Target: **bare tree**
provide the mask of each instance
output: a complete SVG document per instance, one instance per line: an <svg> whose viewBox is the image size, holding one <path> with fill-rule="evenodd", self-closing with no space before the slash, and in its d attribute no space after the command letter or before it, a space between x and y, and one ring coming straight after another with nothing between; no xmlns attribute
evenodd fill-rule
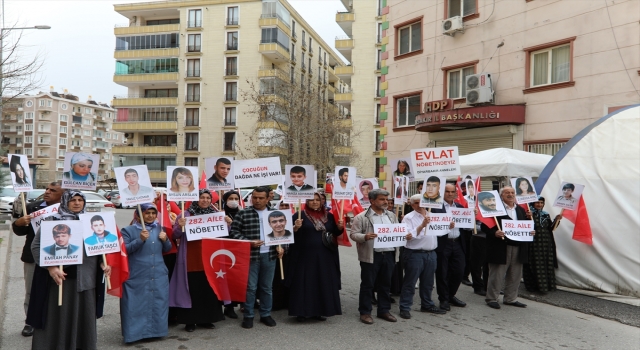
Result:
<svg viewBox="0 0 640 350"><path fill-rule="evenodd" d="M1 31L0 38L2 54L0 62L0 72L1 76L0 85L0 96L2 96L1 104L5 104L17 96L38 88L42 85L42 80L39 72L43 64L38 55L31 59L26 60L22 54L23 48L20 44L22 37L22 31L15 30L12 39L9 39L9 33L13 30L9 28Z"/></svg>
<svg viewBox="0 0 640 350"><path fill-rule="evenodd" d="M306 74L296 75L294 80L288 73L273 67L262 67L261 72L266 76L255 80L247 80L248 90L240 92L244 102L250 107L249 117L255 117L255 127L249 135L245 135L249 143L238 146L239 153L245 158L249 158L280 156L282 164L305 164L314 165L320 179L324 181L324 174L334 171L335 166L340 165L357 166L357 155L351 146L360 133L353 128L348 110L341 107L328 98L329 91L325 81Z"/></svg>

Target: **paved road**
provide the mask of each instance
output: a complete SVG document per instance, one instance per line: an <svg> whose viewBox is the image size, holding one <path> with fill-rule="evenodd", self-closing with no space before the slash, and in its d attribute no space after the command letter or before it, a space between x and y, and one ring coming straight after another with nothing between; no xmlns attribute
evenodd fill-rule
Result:
<svg viewBox="0 0 640 350"><path fill-rule="evenodd" d="M316 349L337 348L341 349L362 348L378 349L399 348L463 348L487 349L491 348L524 349L540 348L615 349L636 349L640 343L640 329L613 321L534 301L522 300L530 306L526 309L504 307L500 310L493 310L484 305L483 298L472 294L470 288L462 286L458 296L469 304L466 308L454 308L448 315L438 316L413 311L411 320L399 319L398 323L389 323L375 318L375 325L368 326L358 322L357 299L359 283L359 270L355 248L340 248L343 288L341 292L343 315L330 318L325 323L313 322L299 324L284 311L276 311L273 315L278 324L276 328L269 328L257 323L252 330L241 329L239 320L228 320L217 323L215 330L197 330L193 333L186 333L181 326L171 327L167 339L140 343L128 346L122 344L117 298L108 296L105 309L105 316L98 321L99 349L208 349L212 348L235 349L280 349L285 348ZM21 237L13 240L11 250L8 291L4 312L6 317L1 329L0 349L30 349L30 339L20 335L24 318L22 304L23 288L22 265L18 257L23 243ZM129 222L132 210L118 210L118 223ZM391 311L397 315L397 303Z"/></svg>

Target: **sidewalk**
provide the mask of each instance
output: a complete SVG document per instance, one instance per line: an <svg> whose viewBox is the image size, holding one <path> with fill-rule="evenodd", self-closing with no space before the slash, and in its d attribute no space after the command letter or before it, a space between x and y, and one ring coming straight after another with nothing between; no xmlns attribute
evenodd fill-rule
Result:
<svg viewBox="0 0 640 350"><path fill-rule="evenodd" d="M0 326L2 326L5 315L1 310L4 310L4 304L6 289L8 285L8 274L9 270L7 267L9 266L11 257L10 250L13 238L13 235L10 228L10 218L4 222L6 223L0 223ZM4 214L0 219L1 220L5 219Z"/></svg>

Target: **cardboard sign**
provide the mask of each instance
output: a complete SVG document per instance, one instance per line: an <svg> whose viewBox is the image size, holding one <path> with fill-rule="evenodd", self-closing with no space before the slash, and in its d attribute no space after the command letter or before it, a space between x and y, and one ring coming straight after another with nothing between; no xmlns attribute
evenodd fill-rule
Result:
<svg viewBox="0 0 640 350"><path fill-rule="evenodd" d="M454 220L452 214L446 213L429 213L430 221L426 229L426 235L436 236L440 236L447 235L451 231L450 227L450 223Z"/></svg>
<svg viewBox="0 0 640 350"><path fill-rule="evenodd" d="M262 224L264 228L265 235L264 239L266 247L267 246L286 244L294 244L293 225L294 217L293 219L291 210L276 210L274 211L269 211L267 215L264 218Z"/></svg>
<svg viewBox="0 0 640 350"><path fill-rule="evenodd" d="M28 159L26 155L14 154L8 154L8 162L9 162L11 178L13 186L15 192L30 192L33 188L33 180L31 176L28 163Z"/></svg>
<svg viewBox="0 0 640 350"><path fill-rule="evenodd" d="M410 181L408 177L402 175L400 176L394 176L394 205L403 205L408 198L408 188Z"/></svg>
<svg viewBox="0 0 640 350"><path fill-rule="evenodd" d="M64 161L62 181L61 187L65 189L95 190L98 177L100 158L99 154L92 154L80 152L66 152Z"/></svg>
<svg viewBox="0 0 640 350"><path fill-rule="evenodd" d="M354 167L336 166L334 174L334 179L333 194L332 198L338 200L344 199L349 200L353 199L355 191L356 183L356 168Z"/></svg>
<svg viewBox="0 0 640 350"><path fill-rule="evenodd" d="M517 204L524 204L538 201L538 196L535 189L533 180L529 177L518 177L516 178L512 178L510 179L512 187L515 189L516 195L516 200Z"/></svg>
<svg viewBox="0 0 640 350"><path fill-rule="evenodd" d="M413 168L413 175L417 178L424 178L430 175L438 174L440 176L457 176L461 174L459 159L458 146L451 146L449 147L415 149L410 151L411 155L411 160Z"/></svg>
<svg viewBox="0 0 640 350"><path fill-rule="evenodd" d="M197 201L199 198L199 190L198 186L199 182L198 177L198 167L167 166L167 201Z"/></svg>
<svg viewBox="0 0 640 350"><path fill-rule="evenodd" d="M431 208L435 208L439 209L443 207L444 201L443 197L445 189L446 182L446 178L440 176L432 175L425 178L421 195L420 207Z"/></svg>
<svg viewBox="0 0 640 350"><path fill-rule="evenodd" d="M137 166L119 167L114 168L117 183L123 205L129 206L146 203L152 203L155 199L155 192L152 188L149 175L148 170L146 165L135 165Z"/></svg>
<svg viewBox="0 0 640 350"><path fill-rule="evenodd" d="M412 173L410 158L399 158L395 159L389 159L389 164L393 172L393 176L404 176L409 177L411 182L415 181L414 180L414 173Z"/></svg>
<svg viewBox="0 0 640 350"><path fill-rule="evenodd" d="M281 174L280 157L271 157L269 158L264 158L245 160L236 160L234 163L235 169L234 174L235 182L235 186L239 188L262 186L266 186L280 183L282 172Z"/></svg>
<svg viewBox="0 0 640 350"><path fill-rule="evenodd" d="M79 215L79 218L82 223L84 244L86 255L91 256L111 253L120 252L120 247L117 232L115 216L115 212L102 212L98 213L87 213Z"/></svg>
<svg viewBox="0 0 640 350"><path fill-rule="evenodd" d="M535 231L534 228L534 224L533 220L502 220L502 229L506 237L512 240L518 241L529 242L533 242L534 236L530 233Z"/></svg>
<svg viewBox="0 0 640 350"><path fill-rule="evenodd" d="M566 182L562 182L562 185L559 190L554 201L553 206L565 209L572 210L577 210L580 198L584 190L584 185L573 183Z"/></svg>
<svg viewBox="0 0 640 350"><path fill-rule="evenodd" d="M228 227L225 218L225 212L217 212L219 213L214 213L202 215L186 217L185 234L188 241L202 240L208 238L215 238L228 236Z"/></svg>
<svg viewBox="0 0 640 350"><path fill-rule="evenodd" d="M317 183L315 175L315 168L311 165L285 165L284 198L284 203L298 203L299 200L313 199L317 187Z"/></svg>
<svg viewBox="0 0 640 350"><path fill-rule="evenodd" d="M41 223L40 248L40 258L39 265L43 267L48 266L71 265L82 264L83 260L83 247L82 222L78 220L65 220L61 221L45 221Z"/></svg>
<svg viewBox="0 0 640 350"><path fill-rule="evenodd" d="M406 224L401 223L399 224L374 224L374 232L377 236L374 241L374 248L379 248L402 247L406 246L406 235L410 232Z"/></svg>
<svg viewBox="0 0 640 350"><path fill-rule="evenodd" d="M470 208L450 208L451 212L456 229L457 228L473 229L475 225L475 220L474 207Z"/></svg>
<svg viewBox="0 0 640 350"><path fill-rule="evenodd" d="M357 189L357 196L362 207L365 209L370 207L370 203L368 195L371 190L379 188L378 184L378 180L375 178L368 178L366 179L362 179L358 182Z"/></svg>
<svg viewBox="0 0 640 350"><path fill-rule="evenodd" d="M209 177L206 179L207 183L207 187L210 191L229 190L234 190L234 157L212 157L205 159L205 172Z"/></svg>
<svg viewBox="0 0 640 350"><path fill-rule="evenodd" d="M52 215L57 213L60 205L59 203L52 205L31 213L32 218L30 222L34 232L38 232L44 219Z"/></svg>
<svg viewBox="0 0 640 350"><path fill-rule="evenodd" d="M494 217L507 215L506 210L498 192L499 191L487 191L479 192L477 198L478 198L477 205L480 212L483 217Z"/></svg>

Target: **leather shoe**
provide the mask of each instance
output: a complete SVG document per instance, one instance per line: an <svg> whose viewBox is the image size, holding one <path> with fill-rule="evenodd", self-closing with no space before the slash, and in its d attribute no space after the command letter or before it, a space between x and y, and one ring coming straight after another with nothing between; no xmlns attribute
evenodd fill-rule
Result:
<svg viewBox="0 0 640 350"><path fill-rule="evenodd" d="M232 319L237 319L238 317L237 313L235 312L234 307L230 306L225 306L224 309L224 315Z"/></svg>
<svg viewBox="0 0 640 350"><path fill-rule="evenodd" d="M441 314L446 314L446 311L441 309L434 306L432 306L428 308L421 307L420 311L429 313L438 314L443 315Z"/></svg>
<svg viewBox="0 0 640 350"><path fill-rule="evenodd" d="M360 320L362 323L369 324L369 325L374 323L373 319L372 319L371 315L365 314L361 315L360 316Z"/></svg>
<svg viewBox="0 0 640 350"><path fill-rule="evenodd" d="M25 325L21 333L22 335L23 336L28 337L33 335L34 329L33 327L29 325Z"/></svg>
<svg viewBox="0 0 640 350"><path fill-rule="evenodd" d="M377 315L377 317L385 320L389 322L397 322L397 320L394 316L389 313L384 313L386 314L381 314Z"/></svg>
<svg viewBox="0 0 640 350"><path fill-rule="evenodd" d="M450 305L448 301L441 301L440 304L440 309L442 309L446 311L450 311L451 310Z"/></svg>
<svg viewBox="0 0 640 350"><path fill-rule="evenodd" d="M495 309L499 309L501 308L498 302L493 301L491 302L487 302L487 305L492 308Z"/></svg>
<svg viewBox="0 0 640 350"><path fill-rule="evenodd" d="M473 285L471 281L467 278L466 278L462 280L461 283L466 286L471 286Z"/></svg>
<svg viewBox="0 0 640 350"><path fill-rule="evenodd" d="M518 302L520 301L516 301L514 302L510 302L512 303L507 302L503 302L504 305L515 306L515 307L526 308L527 306L528 305Z"/></svg>
<svg viewBox="0 0 640 350"><path fill-rule="evenodd" d="M267 317L261 317L259 321L267 326L272 327L276 326L276 321L270 316L265 316Z"/></svg>
<svg viewBox="0 0 640 350"><path fill-rule="evenodd" d="M212 323L200 323L196 325L199 327L209 329L215 329L215 325Z"/></svg>
<svg viewBox="0 0 640 350"><path fill-rule="evenodd" d="M475 294L483 296L486 296L486 290L482 289L475 289L474 291L474 295Z"/></svg>
<svg viewBox="0 0 640 350"><path fill-rule="evenodd" d="M242 325L241 323L242 328L249 329L253 328L253 323L254 319L252 318L244 317L243 320Z"/></svg>
<svg viewBox="0 0 640 350"><path fill-rule="evenodd" d="M457 298L458 297L453 296L450 301L450 304L457 307L465 307L466 305L466 303Z"/></svg>
<svg viewBox="0 0 640 350"><path fill-rule="evenodd" d="M404 319L410 319L411 317L410 311L406 310L401 310L399 314L400 317Z"/></svg>
<svg viewBox="0 0 640 350"><path fill-rule="evenodd" d="M196 325L194 324L188 324L186 325L185 325L184 329L186 330L184 331L190 332L194 332L196 328Z"/></svg>

